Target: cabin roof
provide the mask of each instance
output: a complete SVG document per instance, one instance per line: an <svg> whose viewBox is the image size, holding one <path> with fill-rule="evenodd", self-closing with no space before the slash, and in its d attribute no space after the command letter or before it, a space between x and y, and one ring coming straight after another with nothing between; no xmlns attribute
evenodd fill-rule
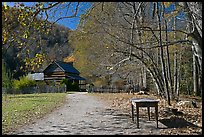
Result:
<svg viewBox="0 0 204 137"><path fill-rule="evenodd" d="M63 71L67 73L80 74L80 73L76 68L75 69L71 63L67 63L60 61L54 61L42 72L47 72L51 66L52 67L54 65L56 65Z"/></svg>
<svg viewBox="0 0 204 137"><path fill-rule="evenodd" d="M85 80L85 78L78 76L68 76L68 78L76 80Z"/></svg>
<svg viewBox="0 0 204 137"><path fill-rule="evenodd" d="M32 74L28 74L28 76L27 77L34 80L44 80L44 73L34 73Z"/></svg>

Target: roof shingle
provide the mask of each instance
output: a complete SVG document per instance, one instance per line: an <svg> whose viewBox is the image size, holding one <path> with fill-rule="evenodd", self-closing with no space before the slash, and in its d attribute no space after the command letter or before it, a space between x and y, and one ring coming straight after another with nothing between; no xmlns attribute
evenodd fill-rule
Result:
<svg viewBox="0 0 204 137"><path fill-rule="evenodd" d="M70 64L72 63L67 63L59 61L55 61L56 64L60 67L66 72L71 73L80 74L80 72L75 68Z"/></svg>

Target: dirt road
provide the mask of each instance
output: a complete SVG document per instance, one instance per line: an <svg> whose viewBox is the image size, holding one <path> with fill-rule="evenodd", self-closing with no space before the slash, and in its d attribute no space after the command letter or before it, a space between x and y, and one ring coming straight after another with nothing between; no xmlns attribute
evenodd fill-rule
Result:
<svg viewBox="0 0 204 137"><path fill-rule="evenodd" d="M155 120L148 121L146 117L140 118L140 126L139 130L136 126L136 123L133 123L129 114L124 113L109 107L109 105L104 102L93 96L88 95L88 93L84 92L78 92L80 93L68 94L66 95L67 100L65 104L61 107L53 112L49 114L42 119L37 121L33 124L25 127L13 133L19 135L77 135L117 135L121 134L126 135L132 134L130 135L153 134L160 134L160 130L165 127L159 122L159 127L157 130Z"/></svg>

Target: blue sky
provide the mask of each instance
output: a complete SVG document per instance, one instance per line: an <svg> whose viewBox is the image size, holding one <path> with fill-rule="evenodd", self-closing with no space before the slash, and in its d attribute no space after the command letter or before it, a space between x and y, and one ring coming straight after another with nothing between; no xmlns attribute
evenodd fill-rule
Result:
<svg viewBox="0 0 204 137"><path fill-rule="evenodd" d="M84 13L90 8L91 4L90 2L81 2L79 8L79 13L78 11L77 17L64 19L57 22L57 24L59 24L67 27L73 30L76 29L76 28L78 24L80 19L80 15L83 13ZM48 20L53 21L60 17L62 17L66 15L70 15L73 9L74 10L75 8L77 3L75 2L74 2L70 5L73 7L69 9L71 10L66 11L68 10L65 8L61 10L57 10L59 11L54 14L55 15L53 20L51 19ZM17 2L20 3L24 3L25 6L31 6L36 4L38 2ZM15 3L16 2L6 2L6 6L7 5L11 7L13 7ZM4 4L4 2L1 3ZM48 14L50 15L49 12Z"/></svg>

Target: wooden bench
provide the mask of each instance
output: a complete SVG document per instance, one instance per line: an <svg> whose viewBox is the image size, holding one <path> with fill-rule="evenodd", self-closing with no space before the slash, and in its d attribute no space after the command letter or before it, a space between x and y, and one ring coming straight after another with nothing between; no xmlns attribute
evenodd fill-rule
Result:
<svg viewBox="0 0 204 137"><path fill-rule="evenodd" d="M131 101L132 115L132 120L134 123L134 107L136 107L137 119L137 128L139 128L139 107L147 107L148 113L148 117L150 121L150 107L155 107L155 116L157 127L158 129L158 104L159 100L152 99L148 98L133 98L129 101Z"/></svg>

